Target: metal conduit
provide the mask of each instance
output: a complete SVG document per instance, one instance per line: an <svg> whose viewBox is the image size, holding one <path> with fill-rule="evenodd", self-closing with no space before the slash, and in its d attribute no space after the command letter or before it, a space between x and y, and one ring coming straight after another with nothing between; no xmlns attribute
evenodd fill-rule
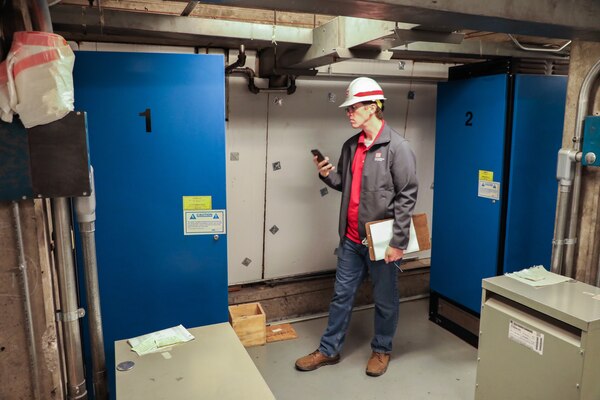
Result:
<svg viewBox="0 0 600 400"><path fill-rule="evenodd" d="M31 11L31 19L33 30L52 33L53 31L48 3L47 0L27 0Z"/></svg>
<svg viewBox="0 0 600 400"><path fill-rule="evenodd" d="M572 186L570 181L565 182L562 179L559 185L559 190L557 202L557 218L552 250L551 265L551 271L558 274L562 273L561 269L562 265L564 249L564 240L567 224L567 220L566 216L568 215L570 202L571 188Z"/></svg>
<svg viewBox="0 0 600 400"><path fill-rule="evenodd" d="M104 343L101 313L99 284L98 280L95 235L96 203L93 167L90 167L90 181L91 191L89 197L79 197L74 199L77 218L79 226L82 248L88 305L88 317L90 337L92 365L92 378L95 400L108 400L108 395Z"/></svg>
<svg viewBox="0 0 600 400"><path fill-rule="evenodd" d="M93 375L94 398L97 400L104 400L108 399L107 381L103 334L99 296L99 288L97 270L96 248L95 239L95 222L84 223L79 224L84 262L86 286L86 290L88 302L88 314Z"/></svg>
<svg viewBox="0 0 600 400"><path fill-rule="evenodd" d="M571 150L562 149L559 153L559 159L562 152L573 163L574 177L569 176L565 179L560 179L559 193L557 203L557 219L553 246L551 271L557 273L563 273L567 276L572 277L575 248L579 219L579 202L581 191L581 152L581 143L583 136L583 122L588 112L590 95L594 84L600 74L600 60L598 60L588 73L585 78L580 89L573 140L573 146ZM596 281L600 281L600 272ZM567 235L564 234L568 227Z"/></svg>
<svg viewBox="0 0 600 400"><path fill-rule="evenodd" d="M20 215L20 211L18 202L13 202L13 215L15 223L17 247L18 247L18 260L19 264L18 268L21 274L21 285L24 299L23 304L24 308L29 352L29 369L31 372L32 384L31 388L34 400L40 400L40 381L38 367L38 359L35 332L32 315L31 299L29 289L27 261L26 261Z"/></svg>
<svg viewBox="0 0 600 400"><path fill-rule="evenodd" d="M63 326L64 345L67 374L67 394L69 399L87 399L86 385L83 365L79 319L84 315L83 310L79 309L76 288L75 269L71 228L71 217L69 204L67 198L54 198L52 202L53 216L52 214L55 238L55 255L59 281L61 306L62 310L57 315Z"/></svg>

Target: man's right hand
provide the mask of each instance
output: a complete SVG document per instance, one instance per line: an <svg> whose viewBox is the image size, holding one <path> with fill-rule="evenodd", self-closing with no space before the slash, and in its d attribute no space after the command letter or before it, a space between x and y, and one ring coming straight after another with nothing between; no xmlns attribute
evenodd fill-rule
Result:
<svg viewBox="0 0 600 400"><path fill-rule="evenodd" d="M319 172L322 177L327 177L331 171L335 168L329 161L329 159L327 156L323 161L319 162L318 163L317 156L313 156L313 160Z"/></svg>

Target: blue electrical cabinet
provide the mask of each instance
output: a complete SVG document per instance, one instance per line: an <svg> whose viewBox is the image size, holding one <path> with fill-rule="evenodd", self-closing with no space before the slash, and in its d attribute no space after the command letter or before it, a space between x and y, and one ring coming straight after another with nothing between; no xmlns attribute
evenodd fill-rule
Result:
<svg viewBox="0 0 600 400"><path fill-rule="evenodd" d="M76 109L87 112L91 163L94 167L97 202L96 240L100 294L107 368L112 398L115 392L114 341L129 338L181 324L188 328L228 321L226 220L224 58L216 55L77 52L74 79ZM206 219L206 214L215 220L198 223L189 219ZM193 196L184 205L184 196ZM212 233L210 226L221 227Z"/></svg>
<svg viewBox="0 0 600 400"><path fill-rule="evenodd" d="M550 266L557 186L555 175L558 151L561 147L567 78L559 76L499 74L445 82L438 85L435 156L431 270L430 283L433 300L439 296L476 315L480 313L482 279L536 265Z"/></svg>

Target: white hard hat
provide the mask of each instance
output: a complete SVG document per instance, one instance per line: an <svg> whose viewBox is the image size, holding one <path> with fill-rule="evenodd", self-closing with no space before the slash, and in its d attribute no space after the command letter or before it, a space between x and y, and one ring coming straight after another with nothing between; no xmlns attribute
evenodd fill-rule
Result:
<svg viewBox="0 0 600 400"><path fill-rule="evenodd" d="M384 94L382 89L376 81L367 77L360 77L353 80L349 85L346 91L346 100L339 106L340 108L349 106L360 102L381 100L385 100Z"/></svg>

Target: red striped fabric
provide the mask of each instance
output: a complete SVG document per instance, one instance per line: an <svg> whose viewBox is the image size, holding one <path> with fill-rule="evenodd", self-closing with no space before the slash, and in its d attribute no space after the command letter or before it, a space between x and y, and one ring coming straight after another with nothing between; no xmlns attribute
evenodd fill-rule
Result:
<svg viewBox="0 0 600 400"><path fill-rule="evenodd" d="M18 62L14 64L13 73L15 79L19 73L26 69L50 62L61 58L57 49L51 49L46 51L29 56Z"/></svg>
<svg viewBox="0 0 600 400"><path fill-rule="evenodd" d="M67 44L66 40L59 35L54 34L45 32L32 32L20 31L14 33L13 40L13 51L17 49L14 48L15 44L18 48L24 45L42 46L49 47L55 47L66 46Z"/></svg>

